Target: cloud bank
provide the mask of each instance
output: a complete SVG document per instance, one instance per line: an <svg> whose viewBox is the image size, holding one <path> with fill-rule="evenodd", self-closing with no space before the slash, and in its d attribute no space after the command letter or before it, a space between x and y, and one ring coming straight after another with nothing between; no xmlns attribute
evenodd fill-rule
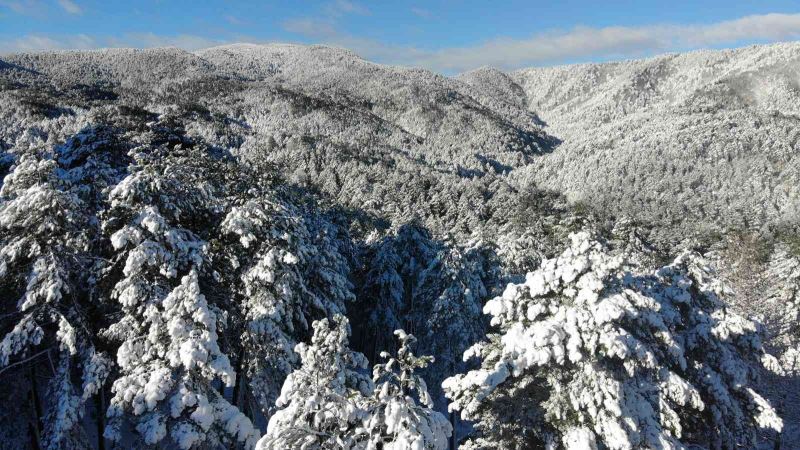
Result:
<svg viewBox="0 0 800 450"><path fill-rule="evenodd" d="M71 0L57 0L58 4L67 12L71 14L81 14L82 12L81 7Z"/></svg>
<svg viewBox="0 0 800 450"><path fill-rule="evenodd" d="M70 35L55 35L31 34L15 39L0 42L0 54L57 50L88 50L102 48L139 48L176 47L188 50L197 50L231 42L224 40L212 39L200 36L187 34L173 35L160 35L153 33L127 33L119 36L113 36L97 37L84 34Z"/></svg>
<svg viewBox="0 0 800 450"><path fill-rule="evenodd" d="M498 38L471 46L431 49L390 45L380 41L354 36L339 30L336 20L313 18L290 19L282 23L285 30L308 41L347 48L367 59L383 63L422 67L445 73L456 73L487 65L508 69L570 62L646 56L658 53L758 42L770 42L800 39L800 14L776 14L746 16L738 19L702 25L687 25L665 24L630 27L624 26L602 27L577 27L567 30L552 30L521 39ZM88 49L102 47L151 47L172 46L193 50L216 45L247 40L260 43L258 39L248 39L238 36L234 39L214 39L197 35L160 35L152 33L130 33L119 36L97 37L83 34L65 36L29 35L0 42L0 53L63 49ZM341 1L330 4L338 13L369 14L351 2Z"/></svg>
<svg viewBox="0 0 800 450"><path fill-rule="evenodd" d="M770 42L796 39L800 38L800 14L767 14L748 16L733 20L704 25L658 25L634 27L609 27L601 28L579 27L563 32L554 31L535 35L526 39L496 39L476 46L444 49L418 54L413 58L414 64L443 71L461 71L485 65L491 65L506 69L549 64L573 60L640 56L661 52L718 46L743 42Z"/></svg>

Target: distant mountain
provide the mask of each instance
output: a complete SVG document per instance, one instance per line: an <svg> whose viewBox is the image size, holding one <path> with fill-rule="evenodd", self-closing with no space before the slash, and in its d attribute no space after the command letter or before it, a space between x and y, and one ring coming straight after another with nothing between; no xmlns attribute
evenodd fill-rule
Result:
<svg viewBox="0 0 800 450"><path fill-rule="evenodd" d="M33 79L47 80L54 83L75 84L117 83L124 86L145 83L159 84L163 82L176 82L214 73L213 66L201 58L183 50L175 48L158 48L156 49L110 49L75 52L46 52L11 55L2 59L12 69L21 69L31 75Z"/></svg>
<svg viewBox="0 0 800 450"><path fill-rule="evenodd" d="M420 139L422 146L410 145L411 149L446 167L456 161L468 165L474 165L473 154L478 153L514 167L530 162L532 157L551 148L554 141L542 131L522 103L507 111L497 108L496 102L486 102L487 97L470 86L425 70L379 65L364 60L349 51L320 46L274 45L231 45L199 51L198 55L222 70L226 70L246 79L263 81L313 97L328 98L335 102L376 117Z"/></svg>
<svg viewBox="0 0 800 450"><path fill-rule="evenodd" d="M800 218L800 105L800 43L787 43L721 51L706 51L666 55L643 60L520 70L509 74L524 91L528 107L538 113L548 125L547 131L564 142L555 151L536 160L518 176L615 214L628 214L660 226L673 226L680 230L718 231L726 226L747 229L796 224Z"/></svg>

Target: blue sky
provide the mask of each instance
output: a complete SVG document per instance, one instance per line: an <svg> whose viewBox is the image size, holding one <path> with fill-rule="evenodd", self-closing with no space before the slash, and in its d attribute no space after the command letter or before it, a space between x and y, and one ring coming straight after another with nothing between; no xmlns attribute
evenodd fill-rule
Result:
<svg viewBox="0 0 800 450"><path fill-rule="evenodd" d="M73 48L178 46L189 50L235 42L279 42L318 43L349 48L365 58L384 63L421 66L446 73L454 73L490 64L505 69L636 57L701 48L718 48L800 39L800 3L793 1L614 1L600 2L587 0L547 1L471 1L439 0L423 2L334 0L304 1L214 1L152 0L135 2L111 0L0 0L0 53Z"/></svg>

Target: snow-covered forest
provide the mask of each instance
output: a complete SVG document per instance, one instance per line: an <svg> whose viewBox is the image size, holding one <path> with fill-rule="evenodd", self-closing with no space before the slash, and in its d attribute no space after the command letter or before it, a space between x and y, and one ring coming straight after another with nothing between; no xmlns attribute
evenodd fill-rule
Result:
<svg viewBox="0 0 800 450"><path fill-rule="evenodd" d="M449 78L429 71L372 64L344 50L318 46L232 45L193 52L171 49L59 52L9 55L0 59L0 449L347 449L400 450L487 449L800 449L800 44L777 44L724 51L705 51L633 61L501 72L487 67Z"/></svg>

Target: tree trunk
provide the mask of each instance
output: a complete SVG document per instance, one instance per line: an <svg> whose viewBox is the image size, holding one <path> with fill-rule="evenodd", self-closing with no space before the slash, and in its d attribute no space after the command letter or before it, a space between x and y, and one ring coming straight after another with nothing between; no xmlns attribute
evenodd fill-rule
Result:
<svg viewBox="0 0 800 450"><path fill-rule="evenodd" d="M452 433L450 439L449 446L450 450L456 450L456 423L457 419L454 411L450 411L450 420L452 428Z"/></svg>
<svg viewBox="0 0 800 450"><path fill-rule="evenodd" d="M33 422L29 422L29 426L30 442L31 448L34 450L41 450L40 439L39 431L36 426Z"/></svg>
<svg viewBox="0 0 800 450"><path fill-rule="evenodd" d="M34 415L33 421L29 425L29 430L31 437L31 444L33 448L37 450L41 449L41 433L42 423L41 418L43 413L39 397L36 379L36 373L34 364L31 364L29 373L31 388L30 397L31 409Z"/></svg>
<svg viewBox="0 0 800 450"><path fill-rule="evenodd" d="M105 409L104 388L101 386L96 397L97 430L98 436L97 440L98 450L105 450L105 441L104 435L105 423L104 424Z"/></svg>
<svg viewBox="0 0 800 450"><path fill-rule="evenodd" d="M235 370L237 377L236 382L233 389L232 396L232 405L238 408L240 406L241 388L244 381L245 376L242 372L243 361L245 356L245 350L243 345L238 353L236 365Z"/></svg>

